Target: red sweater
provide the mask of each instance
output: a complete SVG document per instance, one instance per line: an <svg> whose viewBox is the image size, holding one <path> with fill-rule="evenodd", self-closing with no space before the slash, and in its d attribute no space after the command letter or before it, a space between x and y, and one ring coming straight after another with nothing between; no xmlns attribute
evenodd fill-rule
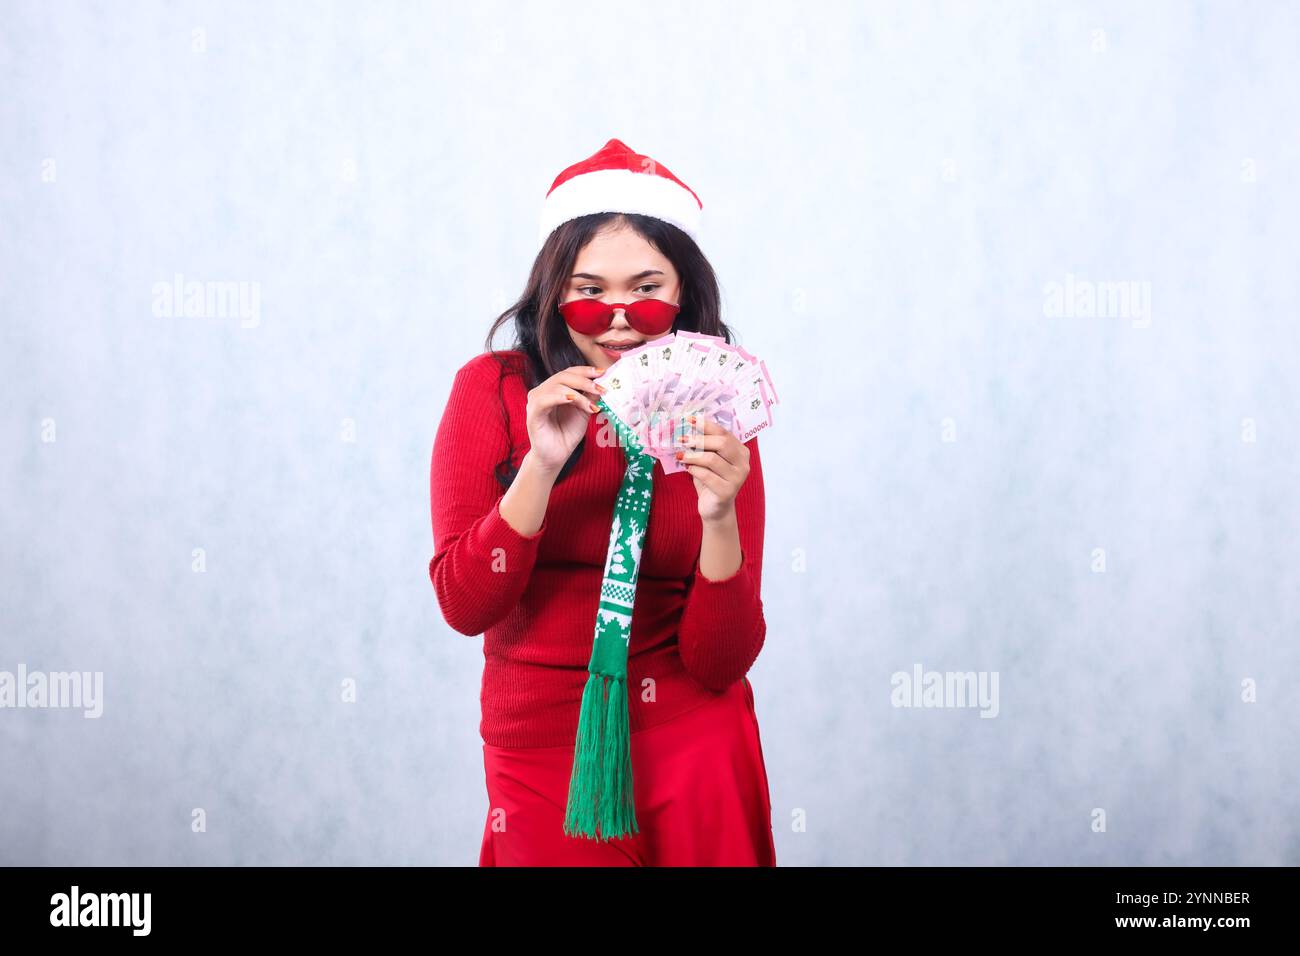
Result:
<svg viewBox="0 0 1300 956"><path fill-rule="evenodd" d="M487 744L505 747L547 747L574 744L591 649L615 499L627 466L623 449L614 443L601 448L596 436L602 415L592 413L582 454L570 472L553 486L542 527L532 536L521 536L501 517L498 506L505 492L493 475L493 466L505 457L507 444L498 391L499 367L491 352L471 358L457 373L435 438L431 466L431 507L434 548L428 570L443 617L457 633L484 636L480 734ZM688 473L668 475L655 466L650 514L638 577L628 658L629 718L632 733L658 725L712 699L746 674L764 644L765 624L760 592L764 526L764 491L757 437L749 440L751 470L735 501L743 563L734 575L717 582L704 577L699 568L702 527L693 479ZM526 392L522 352L500 351L509 368L500 389L508 408L517 467L530 446L525 423Z"/></svg>

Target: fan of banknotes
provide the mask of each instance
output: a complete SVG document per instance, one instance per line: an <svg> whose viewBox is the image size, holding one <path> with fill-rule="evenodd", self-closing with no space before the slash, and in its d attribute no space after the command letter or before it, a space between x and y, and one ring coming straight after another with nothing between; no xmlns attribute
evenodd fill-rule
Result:
<svg viewBox="0 0 1300 956"><path fill-rule="evenodd" d="M626 353L594 381L605 387L604 402L637 437L646 452L659 460L667 474L686 471L686 466L675 458L677 436L702 433L702 428L687 421L691 416L714 419L744 442L772 424L771 406L780 402L765 363L742 348L719 337L683 330L656 339Z"/></svg>

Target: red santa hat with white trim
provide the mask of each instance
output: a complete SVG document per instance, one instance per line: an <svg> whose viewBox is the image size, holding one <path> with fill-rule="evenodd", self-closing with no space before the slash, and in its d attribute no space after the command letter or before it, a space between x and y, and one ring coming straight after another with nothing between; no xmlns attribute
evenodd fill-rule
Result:
<svg viewBox="0 0 1300 956"><path fill-rule="evenodd" d="M635 213L654 217L673 224L698 241L703 205L695 192L655 159L636 152L618 139L610 139L599 151L562 171L555 179L543 202L540 218L538 244L543 244L555 228L572 219L598 212Z"/></svg>

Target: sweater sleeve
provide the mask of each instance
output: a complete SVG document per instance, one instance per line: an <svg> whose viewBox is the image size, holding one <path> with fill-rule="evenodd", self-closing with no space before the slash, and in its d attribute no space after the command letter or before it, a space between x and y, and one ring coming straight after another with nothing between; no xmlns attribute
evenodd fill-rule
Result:
<svg viewBox="0 0 1300 956"><path fill-rule="evenodd" d="M685 668L698 683L711 690L722 691L746 674L756 659L764 643L766 627L761 598L761 584L765 512L763 477L757 440L755 436L746 443L750 450L750 472L736 499L737 522L742 555L740 567L731 577L715 581L705 577L701 571L698 556L679 626L679 651Z"/></svg>
<svg viewBox="0 0 1300 956"><path fill-rule="evenodd" d="M430 471L431 513L435 553L429 563L429 574L444 619L456 632L475 637L502 619L516 604L528 585L547 522L532 536L520 535L498 512L505 491L494 478L495 465L507 455L506 427L500 415L496 362L482 356L466 364L457 373L435 438Z"/></svg>

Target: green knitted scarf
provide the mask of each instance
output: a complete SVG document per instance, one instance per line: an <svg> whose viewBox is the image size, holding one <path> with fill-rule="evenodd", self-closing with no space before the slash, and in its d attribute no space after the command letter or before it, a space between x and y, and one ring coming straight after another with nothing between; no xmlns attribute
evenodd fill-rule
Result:
<svg viewBox="0 0 1300 956"><path fill-rule="evenodd" d="M655 457L644 452L640 440L601 399L597 405L616 430L627 461L627 468L615 503L595 625L593 649L581 705L564 827L567 835L607 840L638 832L635 816L629 734L627 663L636 586L651 502Z"/></svg>

